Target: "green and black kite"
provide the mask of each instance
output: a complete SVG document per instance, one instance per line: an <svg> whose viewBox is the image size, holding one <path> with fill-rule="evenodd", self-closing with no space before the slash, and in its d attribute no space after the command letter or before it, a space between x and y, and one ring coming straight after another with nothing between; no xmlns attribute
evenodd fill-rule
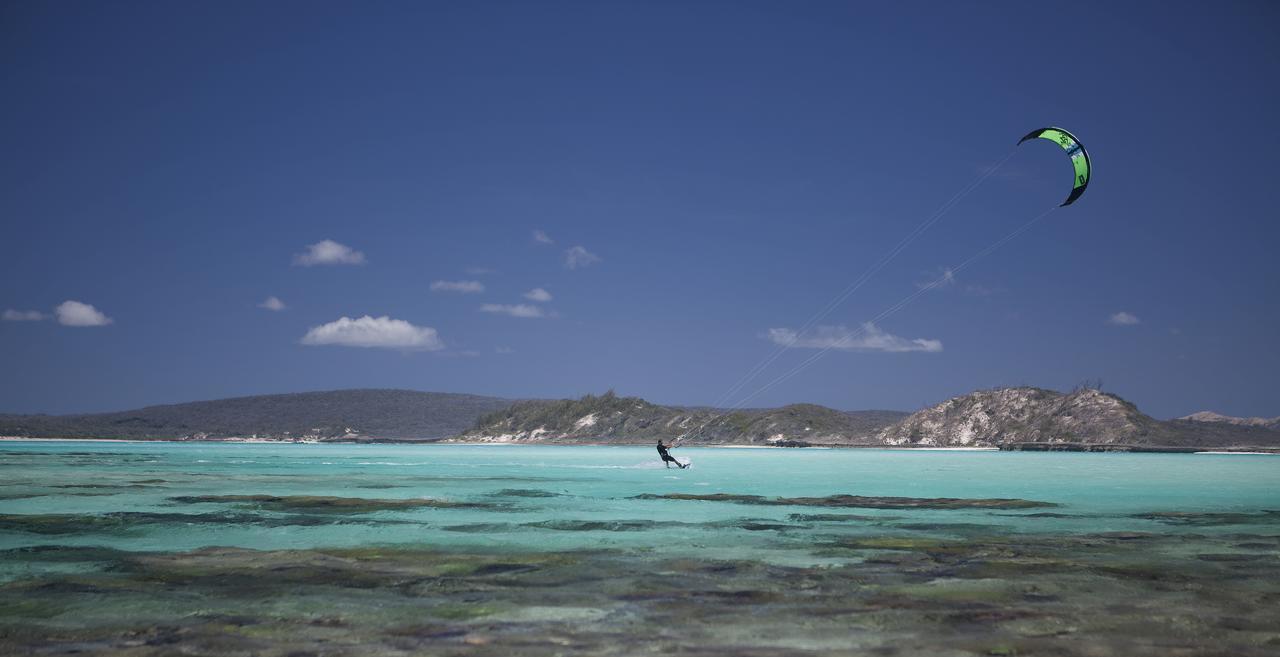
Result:
<svg viewBox="0 0 1280 657"><path fill-rule="evenodd" d="M1071 158L1075 174L1073 190L1066 200L1061 206L1066 206L1071 204L1083 194L1089 182L1091 175L1091 167L1089 157L1081 142L1073 135L1064 129L1055 127L1048 127L1035 130L1029 133L1018 142L1019 145L1029 140L1039 138L1050 140L1060 145Z"/></svg>

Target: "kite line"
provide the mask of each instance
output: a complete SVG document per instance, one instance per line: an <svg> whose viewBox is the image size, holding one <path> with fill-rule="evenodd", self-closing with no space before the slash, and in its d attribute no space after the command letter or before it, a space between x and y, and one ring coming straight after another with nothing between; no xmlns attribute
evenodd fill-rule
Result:
<svg viewBox="0 0 1280 657"><path fill-rule="evenodd" d="M897 256L938 222L956 205L979 187L994 174L1017 152L1015 148L963 187L879 258L872 266L824 305L801 326L787 343L778 345L774 350L746 372L739 380L718 397L712 406L720 407L729 402L738 392L772 364L805 332L828 316Z"/></svg>
<svg viewBox="0 0 1280 657"><path fill-rule="evenodd" d="M720 409L692 431L685 432L675 439L681 440L692 434L699 434L711 423L740 408L761 394L798 374L833 349L842 349L867 332L868 327L896 313L919 297L947 281L949 277L940 277L893 304L852 332L847 333L834 343L829 344L726 409L722 406L772 364L804 334L837 308L872 277L949 212L953 207L976 189L1016 153L1016 148L959 191L888 251L865 272L833 298L772 352L754 366L716 400L712 409ZM1091 179L1092 165L1085 147L1074 135L1062 128L1048 127L1031 131L1018 142L1018 146L1032 139L1044 139L1058 144L1070 158L1074 170L1072 192L1062 204L1042 212L948 271L954 275L987 256L1030 228L1059 207L1070 205L1084 193Z"/></svg>

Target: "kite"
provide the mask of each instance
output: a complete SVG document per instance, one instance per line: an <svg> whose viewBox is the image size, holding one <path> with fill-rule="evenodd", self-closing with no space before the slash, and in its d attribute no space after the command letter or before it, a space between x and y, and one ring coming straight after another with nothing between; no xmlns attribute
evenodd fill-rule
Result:
<svg viewBox="0 0 1280 657"><path fill-rule="evenodd" d="M1091 175L1091 166L1089 157L1081 142L1073 135L1064 129L1055 127L1048 127L1035 130L1029 133L1018 142L1018 146L1029 140L1039 138L1052 141L1060 145L1071 158L1075 173L1073 188L1071 193L1060 207L1069 205L1079 198L1084 192L1089 182Z"/></svg>

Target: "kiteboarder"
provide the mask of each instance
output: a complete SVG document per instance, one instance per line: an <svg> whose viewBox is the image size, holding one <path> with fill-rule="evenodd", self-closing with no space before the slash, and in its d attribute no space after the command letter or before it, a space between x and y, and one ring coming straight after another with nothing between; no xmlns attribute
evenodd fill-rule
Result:
<svg viewBox="0 0 1280 657"><path fill-rule="evenodd" d="M657 450L664 462L665 466L669 469L671 463L675 463L679 468L683 469L688 466L677 460L669 454L668 449L673 449L679 446L675 445L668 446L664 444L660 437L657 444Z"/></svg>

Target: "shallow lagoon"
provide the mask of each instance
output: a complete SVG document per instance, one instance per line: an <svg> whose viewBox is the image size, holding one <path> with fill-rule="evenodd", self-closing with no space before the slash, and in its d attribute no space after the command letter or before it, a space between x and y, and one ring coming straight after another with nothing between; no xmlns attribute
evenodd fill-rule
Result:
<svg viewBox="0 0 1280 657"><path fill-rule="evenodd" d="M681 448L674 455L694 460L689 470L665 469L649 447L401 446L34 442L0 444L0 652L148 654L777 654L1236 654L1280 654L1280 456L960 452L871 450L748 450Z"/></svg>

